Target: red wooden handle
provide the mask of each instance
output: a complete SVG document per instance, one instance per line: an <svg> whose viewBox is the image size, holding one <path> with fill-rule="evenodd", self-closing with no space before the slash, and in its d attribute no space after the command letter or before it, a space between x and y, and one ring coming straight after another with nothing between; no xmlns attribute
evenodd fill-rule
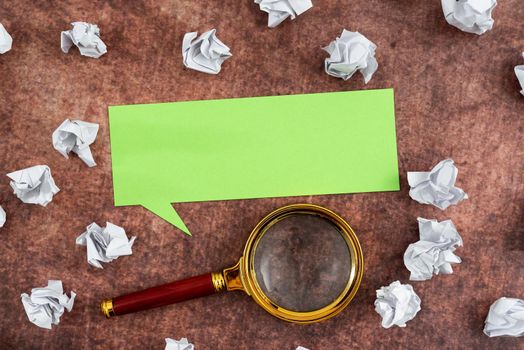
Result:
<svg viewBox="0 0 524 350"><path fill-rule="evenodd" d="M106 300L102 302L102 310L106 316L120 315L150 309L212 294L214 294L217 290L214 285L213 280L212 273L206 274L170 283L117 297L113 299Z"/></svg>

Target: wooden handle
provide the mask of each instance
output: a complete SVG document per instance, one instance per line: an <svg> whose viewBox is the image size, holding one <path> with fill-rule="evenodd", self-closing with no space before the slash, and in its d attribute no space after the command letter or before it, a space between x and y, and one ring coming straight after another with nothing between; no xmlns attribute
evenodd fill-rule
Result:
<svg viewBox="0 0 524 350"><path fill-rule="evenodd" d="M224 286L222 273L208 273L206 274L150 288L114 298L102 301L101 305L102 311L106 317L136 312L163 306L205 296L210 295L222 290Z"/></svg>

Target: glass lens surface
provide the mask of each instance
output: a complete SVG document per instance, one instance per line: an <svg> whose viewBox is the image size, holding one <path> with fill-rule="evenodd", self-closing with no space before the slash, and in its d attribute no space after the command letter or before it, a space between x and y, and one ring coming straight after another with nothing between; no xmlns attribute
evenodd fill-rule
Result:
<svg viewBox="0 0 524 350"><path fill-rule="evenodd" d="M275 304L289 310L299 312L307 312L320 309L332 303L344 290L350 278L351 266L351 254L347 244L338 227L330 221L320 216L303 213L297 213L280 219L267 228L257 245L254 254L254 267L257 283L265 295Z"/></svg>

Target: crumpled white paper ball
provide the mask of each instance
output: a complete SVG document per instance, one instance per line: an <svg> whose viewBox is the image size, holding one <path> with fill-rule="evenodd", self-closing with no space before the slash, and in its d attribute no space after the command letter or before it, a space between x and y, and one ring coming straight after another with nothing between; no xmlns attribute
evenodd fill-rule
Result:
<svg viewBox="0 0 524 350"><path fill-rule="evenodd" d="M481 35L487 31L492 29L494 22L492 15L493 10L497 4L497 0L442 0L442 7L446 21L451 25L456 27L465 32Z"/></svg>
<svg viewBox="0 0 524 350"><path fill-rule="evenodd" d="M448 206L457 204L464 199L468 199L468 195L461 189L455 186L456 179L458 174L458 170L452 159L447 159L440 162L429 172L408 172L407 177L409 185L411 188L409 192L410 197L421 204L430 204L435 206L444 211Z"/></svg>
<svg viewBox="0 0 524 350"><path fill-rule="evenodd" d="M93 123L77 120L72 120L66 119L52 134L53 147L67 159L70 152L76 153L82 161L90 167L96 166L94 159L89 146L95 141L98 132L99 126L97 123Z"/></svg>
<svg viewBox="0 0 524 350"><path fill-rule="evenodd" d="M232 56L228 47L216 37L216 30L213 29L203 33L197 38L197 32L186 33L183 39L182 50L183 62L185 66L191 69L210 74L218 74L221 70L221 66L224 61Z"/></svg>
<svg viewBox="0 0 524 350"><path fill-rule="evenodd" d="M98 268L103 268L101 262L107 263L112 261L121 256L132 254L132 247L136 238L134 236L129 240L123 228L108 222L106 223L106 227L102 228L94 222L87 227L86 231L77 237L75 244L87 246L87 259L89 264Z"/></svg>
<svg viewBox="0 0 524 350"><path fill-rule="evenodd" d="M30 204L37 204L45 206L52 201L54 195L60 190L56 185L52 177L50 168L46 165L35 165L37 166L30 167L7 174L8 177L12 180L10 184L13 189L14 193L22 202Z"/></svg>
<svg viewBox="0 0 524 350"><path fill-rule="evenodd" d="M277 26L285 20L286 18L291 17L291 19L294 19L309 9L313 6L311 0L255 0L255 3L259 4L260 9L268 14L268 27L273 28Z"/></svg>
<svg viewBox="0 0 524 350"><path fill-rule="evenodd" d="M29 321L42 328L52 329L52 324L58 325L65 310L70 311L72 310L76 294L71 291L70 293L71 297L67 296L63 291L62 282L59 280L48 280L48 287L33 288L30 296L25 293L21 293L21 299Z"/></svg>
<svg viewBox="0 0 524 350"><path fill-rule="evenodd" d="M329 75L346 80L350 79L356 71L360 71L366 84L368 83L378 68L378 63L375 57L375 51L377 47L374 43L358 32L352 32L344 29L340 37L338 37L326 47L323 49L331 55L325 59L325 72Z"/></svg>
<svg viewBox="0 0 524 350"><path fill-rule="evenodd" d="M166 344L165 350L194 350L195 348L193 344L188 342L188 338L181 338L180 340L176 340L169 338L165 338Z"/></svg>
<svg viewBox="0 0 524 350"><path fill-rule="evenodd" d="M395 325L401 327L405 327L407 322L413 319L421 309L420 307L421 301L417 294L414 291L412 286L408 284L402 284L398 281L394 281L389 286L385 286L376 291L377 298L375 302L375 310L382 318L382 327L389 328Z"/></svg>
<svg viewBox="0 0 524 350"><path fill-rule="evenodd" d="M519 337L524 336L524 300L513 298L502 297L495 301L491 306L485 322L484 332L487 336L492 337L502 336Z"/></svg>
<svg viewBox="0 0 524 350"><path fill-rule="evenodd" d="M464 245L462 239L451 220L447 220L440 222L436 220L429 220L422 218L418 218L420 236L420 240L409 245L404 254L404 263L406 267L411 273L410 280L414 280L419 281L431 279L434 274L450 274L454 271L451 266L452 263L460 263L461 259L454 254L456 247Z"/></svg>
<svg viewBox="0 0 524 350"><path fill-rule="evenodd" d="M13 40L11 36L7 31L4 26L0 23L0 54L4 54L12 49L12 44Z"/></svg>
<svg viewBox="0 0 524 350"><path fill-rule="evenodd" d="M107 47L100 37L100 31L97 25L84 22L74 22L70 24L74 27L67 31L62 31L61 36L61 48L64 53L68 53L70 48L74 45L78 47L80 54L87 57L98 58L107 52Z"/></svg>
<svg viewBox="0 0 524 350"><path fill-rule="evenodd" d="M0 228L3 227L6 221L6 213L4 209L3 209L1 205L0 208Z"/></svg>

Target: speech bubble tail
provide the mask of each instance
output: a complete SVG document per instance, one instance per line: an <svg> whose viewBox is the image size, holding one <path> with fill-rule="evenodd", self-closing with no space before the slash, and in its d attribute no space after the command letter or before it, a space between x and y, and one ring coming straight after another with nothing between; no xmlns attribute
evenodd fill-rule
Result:
<svg viewBox="0 0 524 350"><path fill-rule="evenodd" d="M161 218L172 224L191 237L191 233L184 223L176 211L169 202L156 202L154 203L142 203L141 205L145 208Z"/></svg>

